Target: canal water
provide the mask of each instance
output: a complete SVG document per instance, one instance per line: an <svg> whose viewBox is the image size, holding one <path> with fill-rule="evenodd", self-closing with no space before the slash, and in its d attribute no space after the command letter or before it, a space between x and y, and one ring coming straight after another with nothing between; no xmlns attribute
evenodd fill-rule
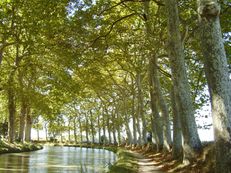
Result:
<svg viewBox="0 0 231 173"><path fill-rule="evenodd" d="M116 159L116 155L112 152L106 150L100 149L83 148L67 147L43 147L45 149L33 152L20 153L4 154L0 155L0 173L4 172L9 173L13 172L18 173L22 172L25 173L64 173L68 172L85 173L103 173L107 171L109 165L114 163Z"/></svg>

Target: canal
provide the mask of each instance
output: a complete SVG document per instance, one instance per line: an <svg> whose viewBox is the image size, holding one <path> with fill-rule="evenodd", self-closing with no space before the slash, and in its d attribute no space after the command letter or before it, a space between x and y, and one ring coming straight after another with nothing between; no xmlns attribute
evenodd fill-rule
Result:
<svg viewBox="0 0 231 173"><path fill-rule="evenodd" d="M34 152L18 153L4 154L0 155L0 172L7 172L5 173L13 172L18 173L22 172L29 173L54 173L52 172L59 173L57 172L63 173L67 172L86 173L102 173L106 172L107 168L110 164L113 164L116 159L116 155L113 152L101 149L82 148L76 147L49 147L45 146L43 150L36 151Z"/></svg>

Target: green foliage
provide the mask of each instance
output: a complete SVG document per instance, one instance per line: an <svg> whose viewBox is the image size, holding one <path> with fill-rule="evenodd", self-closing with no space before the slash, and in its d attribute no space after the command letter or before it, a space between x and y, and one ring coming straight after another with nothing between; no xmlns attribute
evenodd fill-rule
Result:
<svg viewBox="0 0 231 173"><path fill-rule="evenodd" d="M80 118L84 122L84 113L88 119L92 112L94 127L102 126L102 118L110 117L115 111L119 118L109 124L123 128L123 121L127 115L129 120L134 112L132 98L137 95L137 76L140 72L143 78L142 85L145 104L144 114L148 116L150 111L149 81L147 70L149 56L158 56L158 68L161 75L160 81L164 95L170 106L170 93L172 82L170 76L169 57L165 56L167 51L167 33L166 28L167 22L163 5L156 2L151 2L149 25L151 25L150 38L147 38L145 26L147 14L144 14L144 5L141 1L137 2L115 0L111 1L106 0L88 1L76 1L60 0L56 1L38 0L25 1L21 0L1 0L0 5L0 55L2 59L0 67L0 121L5 121L7 116L7 91L10 86L14 88L17 108L23 98L36 114L34 118L40 115L50 124L49 129L54 132L65 131L68 127L60 126L66 118ZM198 109L208 102L208 98L205 92L207 86L201 62L198 42L196 38L197 26L196 1L179 1L182 37L187 30L184 41L187 67L191 89L196 109ZM231 61L230 52L230 24L228 20L230 16L228 5L223 4L221 18L225 39L225 44L229 61ZM8 83L9 77L14 70L13 85ZM96 124L98 116L101 124ZM135 108L139 105L135 99ZM103 109L107 110L106 114Z"/></svg>

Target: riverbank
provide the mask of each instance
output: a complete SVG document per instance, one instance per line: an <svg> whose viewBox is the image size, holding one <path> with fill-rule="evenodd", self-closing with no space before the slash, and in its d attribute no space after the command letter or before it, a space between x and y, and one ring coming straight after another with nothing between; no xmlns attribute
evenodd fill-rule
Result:
<svg viewBox="0 0 231 173"><path fill-rule="evenodd" d="M158 153L154 151L147 147L139 147L119 146L121 147L111 145L103 146L105 145L87 144L76 144L78 145L68 144L57 143L53 146L79 147L90 148L103 149L107 150L112 151L117 155L117 159L115 163L109 166L109 173L163 173L167 172L182 173L192 173L199 172L208 173L212 173L214 169L214 147L213 143L207 143L203 144L203 151L193 163L188 164L182 163L172 158L172 152L166 153Z"/></svg>
<svg viewBox="0 0 231 173"><path fill-rule="evenodd" d="M153 161L152 159L148 158L144 155L134 150L119 149L117 153L117 160L114 164L110 166L109 171L108 173L150 173L164 173L157 165L156 167L157 162Z"/></svg>
<svg viewBox="0 0 231 173"><path fill-rule="evenodd" d="M118 173L116 172L125 173L163 173L167 172L178 173L202 173L200 172L207 173L213 173L214 171L215 160L214 159L214 147L213 143L204 144L203 151L197 158L193 163L182 163L172 158L172 152L164 153L160 153L150 150L143 148L129 148L119 149L117 153L117 160L110 168L110 173Z"/></svg>
<svg viewBox="0 0 231 173"><path fill-rule="evenodd" d="M91 144L69 144L63 143L65 144L61 143L43 143L43 145L56 146L72 147L76 147L89 148L99 149L103 149L114 152L115 153L117 153L117 151L120 147L113 145L107 145Z"/></svg>
<svg viewBox="0 0 231 173"><path fill-rule="evenodd" d="M31 143L15 143L17 142L11 143L6 142L8 141L2 140L0 142L0 154L11 153L13 153L26 152L39 150L43 148L42 145Z"/></svg>

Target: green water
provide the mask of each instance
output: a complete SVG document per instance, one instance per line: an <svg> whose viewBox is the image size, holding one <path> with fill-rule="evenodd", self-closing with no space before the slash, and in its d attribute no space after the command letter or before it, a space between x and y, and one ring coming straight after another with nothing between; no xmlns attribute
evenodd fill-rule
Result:
<svg viewBox="0 0 231 173"><path fill-rule="evenodd" d="M19 172L32 173L63 173L67 172L86 173L102 173L106 171L108 166L114 162L117 156L112 152L106 150L100 149L74 148L76 147L46 147L42 150L33 152L23 153L18 153L6 154L0 155L0 173L4 172L8 173L9 172L21 173Z"/></svg>

